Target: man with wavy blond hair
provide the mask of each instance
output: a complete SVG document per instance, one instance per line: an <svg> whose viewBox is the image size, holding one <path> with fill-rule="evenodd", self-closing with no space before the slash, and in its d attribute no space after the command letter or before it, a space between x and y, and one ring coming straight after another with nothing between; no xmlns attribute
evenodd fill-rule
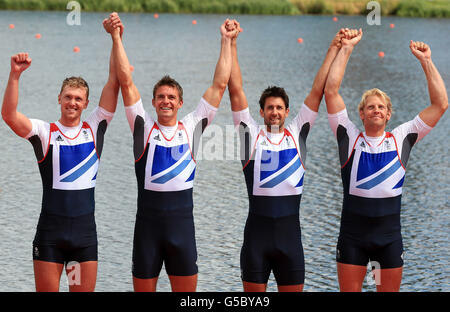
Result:
<svg viewBox="0 0 450 312"><path fill-rule="evenodd" d="M390 97L384 92L378 88L374 88L369 90L365 91L361 98L361 100L358 106L358 110L359 112L363 111L367 103L370 96L377 96L383 99L384 103L387 105L387 109L392 115L393 110L392 109L392 105Z"/></svg>
<svg viewBox="0 0 450 312"><path fill-rule="evenodd" d="M410 50L422 65L427 81L431 105L422 110L414 119L400 125L390 132L385 131L386 125L392 114L392 106L389 97L379 89L372 89L365 92L358 107L360 118L366 131L362 132L349 120L344 102L339 92L346 66L353 49L362 37L362 31L347 29L342 42L342 48L331 66L325 89L325 93L329 122L338 142L339 154L344 194L340 233L338 240L336 258L340 291L361 291L369 260L376 269L377 291L399 291L402 276L403 258L403 248L400 221L401 199L406 167L410 152L413 146L431 131L448 107L448 99L444 83L438 71L431 60L431 49L423 42L410 42Z"/></svg>

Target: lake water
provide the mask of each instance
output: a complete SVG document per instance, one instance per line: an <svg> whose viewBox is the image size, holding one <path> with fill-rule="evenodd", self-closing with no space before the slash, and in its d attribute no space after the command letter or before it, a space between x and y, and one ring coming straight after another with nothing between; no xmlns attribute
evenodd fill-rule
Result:
<svg viewBox="0 0 450 312"><path fill-rule="evenodd" d="M244 31L237 40L245 90L253 117L262 123L257 102L263 89L269 85L280 85L286 89L291 98L291 113L287 121L292 120L310 89L333 35L342 27L363 27L364 37L351 57L341 90L352 120L360 126L356 108L363 90L377 87L387 92L392 99L394 111L388 130L411 119L429 104L426 80L420 65L410 52L408 45L410 39L424 41L431 45L433 60L448 87L450 83L450 20L382 17L380 26L368 26L365 17L340 17L337 23L329 16L231 16L239 20ZM85 116L96 106L107 77L111 40L100 25L106 13L81 13L81 26L67 26L65 12L16 12L0 11L0 88L3 95L8 78L10 56L21 51L30 52L33 65L21 76L19 110L29 117L50 121L58 120L60 115L57 98L62 80L70 75L81 75L89 82L91 90L90 104ZM247 193L240 163L237 156L238 142L229 130L232 124L229 98L226 92L210 131L205 132L194 188L194 208L199 270L198 291L241 291L239 256L248 209ZM449 161L448 152L449 116L448 112L429 135L413 149L408 166L403 198L402 229L405 252L404 272L401 291L450 291L449 280L450 255L449 240ZM169 74L180 82L184 89L185 104L180 113L181 118L193 109L211 82L220 47L219 28L226 15L161 15L155 20L151 14L120 14L125 25L124 43L131 63L135 68L133 75L147 110L155 116L151 103L153 84L165 74ZM96 190L96 217L99 245L99 265L96 291L132 291L131 260L137 193L132 150L132 140L120 96L117 112L107 132ZM328 124L324 100L308 139L307 171L301 205L302 238L306 264L305 291L338 291L335 255L342 201L342 188L336 143ZM31 248L40 211L42 191L40 176L31 144L13 134L4 122L0 121L1 158L0 171L0 291L35 291ZM167 276L163 268L158 285L158 291L171 291ZM216 145L217 150L209 149L217 139L227 139L229 143ZM373 291L375 287L368 279L364 284L364 291ZM277 291L272 274L267 291ZM62 276L61 291L67 291L67 278ZM378 51L385 51L384 59L378 59ZM81 49L79 53L72 52L75 45ZM304 43L298 44L297 37L303 37ZM15 24L15 29L9 29L8 24ZM43 38L34 39L37 32Z"/></svg>

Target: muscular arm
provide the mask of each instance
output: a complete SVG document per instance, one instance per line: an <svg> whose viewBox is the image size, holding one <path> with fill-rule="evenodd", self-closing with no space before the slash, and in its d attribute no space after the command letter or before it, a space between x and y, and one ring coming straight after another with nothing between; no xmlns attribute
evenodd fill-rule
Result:
<svg viewBox="0 0 450 312"><path fill-rule="evenodd" d="M362 37L362 30L353 30L345 29L342 39L341 38L342 45L341 49L335 58L330 68L324 90L328 114L334 114L346 108L343 100L339 93L340 86L342 82L347 64L354 47L358 44Z"/></svg>
<svg viewBox="0 0 450 312"><path fill-rule="evenodd" d="M11 70L7 86L5 92L2 107L2 118L17 135L24 138L32 129L31 121L23 114L17 111L19 92L19 81L21 73L29 67L31 63L31 59L29 58L27 53L21 53L11 57Z"/></svg>
<svg viewBox="0 0 450 312"><path fill-rule="evenodd" d="M228 83L228 87L232 111L241 111L247 108L248 104L243 88L242 76L238 60L237 47L237 36L232 39L232 43L231 47L232 51L232 65L230 78ZM240 29L239 23L237 25L238 29Z"/></svg>
<svg viewBox="0 0 450 312"><path fill-rule="evenodd" d="M215 107L219 107L220 102L222 98L230 78L231 71L232 59L231 46L232 36L235 32L235 30L231 31L226 30L225 26L227 21L221 26L221 47L219 59L216 66L212 85L207 89L203 96L204 99L210 104Z"/></svg>
<svg viewBox="0 0 450 312"><path fill-rule="evenodd" d="M309 94L306 98L304 102L311 110L317 112L321 101L323 97L325 85L330 68L332 64L340 49L341 44L340 41L340 32L334 38L328 50L324 60L320 68L315 77L312 88Z"/></svg>
<svg viewBox="0 0 450 312"><path fill-rule="evenodd" d="M113 48L111 51L109 63L109 75L108 80L103 89L100 99L99 106L109 112L114 113L116 109L120 85L116 75ZM118 27L116 31L119 31Z"/></svg>
<svg viewBox="0 0 450 312"><path fill-rule="evenodd" d="M420 112L419 116L429 127L434 127L448 108L448 98L444 82L440 74L431 59L431 51L427 44L420 42L415 42L411 41L410 46L411 52L417 57L420 62L426 77L427 81L431 105Z"/></svg>
<svg viewBox="0 0 450 312"><path fill-rule="evenodd" d="M111 35L113 43L112 55L113 55L115 69L122 93L124 103L125 107L130 106L134 104L140 99L140 95L137 88L134 83L132 78L130 66L129 61L124 48L120 33L116 31L112 31ZM117 23L118 17L117 13L112 13L109 20L109 24L113 24Z"/></svg>

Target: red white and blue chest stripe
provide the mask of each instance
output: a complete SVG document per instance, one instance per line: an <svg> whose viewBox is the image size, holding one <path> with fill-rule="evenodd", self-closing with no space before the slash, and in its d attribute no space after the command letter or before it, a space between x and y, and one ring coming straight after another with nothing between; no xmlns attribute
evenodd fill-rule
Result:
<svg viewBox="0 0 450 312"><path fill-rule="evenodd" d="M66 136L58 127L55 123L50 123L50 129L49 146L52 150L51 156L52 160L51 162L53 175L52 188L60 190L81 190L95 187L99 163L99 159L94 142L94 137L91 129L88 124L84 122L79 132L76 136L71 138Z"/></svg>
<svg viewBox="0 0 450 312"><path fill-rule="evenodd" d="M180 121L177 128L172 137L166 137L155 122L149 134L146 145L148 150L146 154L145 167L145 177L144 188L147 190L168 192L185 190L193 187L193 182L195 174L196 163L193 159L188 135L182 123Z"/></svg>
<svg viewBox="0 0 450 312"><path fill-rule="evenodd" d="M353 149L353 157L348 161L351 161L351 169L349 177L349 194L367 198L385 198L398 196L402 194L402 188L405 175L405 171L398 152L397 143L394 136L390 133L386 133L384 139L376 146L371 145L364 137L361 133L355 142Z"/></svg>
<svg viewBox="0 0 450 312"><path fill-rule="evenodd" d="M298 195L302 193L303 187L303 179L305 171L295 140L291 133L286 128L284 134L279 142L273 142L265 135L264 131L260 131L255 144L253 154L254 152L253 183L253 196L279 196Z"/></svg>

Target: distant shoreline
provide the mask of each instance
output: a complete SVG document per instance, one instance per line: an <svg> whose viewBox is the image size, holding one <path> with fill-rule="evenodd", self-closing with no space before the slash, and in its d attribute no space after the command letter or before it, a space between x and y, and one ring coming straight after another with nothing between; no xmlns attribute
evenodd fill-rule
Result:
<svg viewBox="0 0 450 312"><path fill-rule="evenodd" d="M368 0L138 0L134 1L120 0L111 1L79 0L77 1L81 6L81 11L88 12L110 12L115 11L119 12L144 13L223 14L277 15L299 15L304 14L327 15L366 15L373 11L373 8L367 9ZM433 18L450 18L450 0L378 0L382 16L420 17ZM74 7L67 9L68 0L0 0L0 10L25 10L48 11L64 11L73 10Z"/></svg>

